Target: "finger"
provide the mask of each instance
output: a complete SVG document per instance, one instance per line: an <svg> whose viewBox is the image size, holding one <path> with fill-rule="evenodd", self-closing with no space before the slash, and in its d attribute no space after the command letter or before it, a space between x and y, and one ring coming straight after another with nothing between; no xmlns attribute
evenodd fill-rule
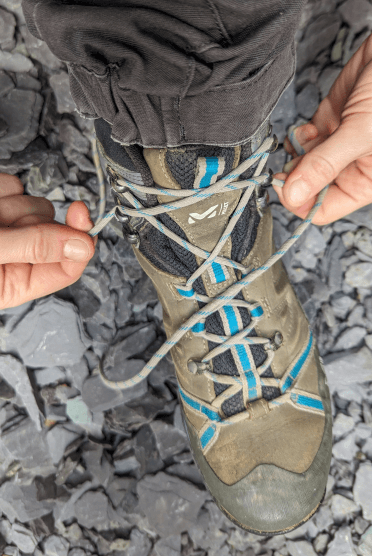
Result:
<svg viewBox="0 0 372 556"><path fill-rule="evenodd" d="M16 195L14 196L10 196L0 199L0 226L11 226L25 217L36 215L49 217L53 220L55 213L53 205L50 201L42 197L36 197L24 195ZM31 220L29 223L33 223Z"/></svg>
<svg viewBox="0 0 372 556"><path fill-rule="evenodd" d="M17 176L9 175L11 174L0 173L0 198L15 195L24 195L24 189L23 185Z"/></svg>
<svg viewBox="0 0 372 556"><path fill-rule="evenodd" d="M71 204L66 215L66 225L79 230L86 232L90 231L94 225L90 217L89 211L87 207L83 201L78 201ZM61 263L61 267L68 275L75 271L73 267L76 263L66 261ZM94 248L97 244L98 238L96 235L93 240Z"/></svg>
<svg viewBox="0 0 372 556"><path fill-rule="evenodd" d="M361 172L361 163L354 163L341 172L337 180L337 184L331 184L323 201L312 222L318 225L325 225L345 216L372 202L372 179L367 175L368 171ZM294 209L287 204L284 198L282 188L273 185L283 205L289 210L301 218L305 218L314 204L317 197L314 197L302 206ZM278 179L285 180L286 174L278 174Z"/></svg>

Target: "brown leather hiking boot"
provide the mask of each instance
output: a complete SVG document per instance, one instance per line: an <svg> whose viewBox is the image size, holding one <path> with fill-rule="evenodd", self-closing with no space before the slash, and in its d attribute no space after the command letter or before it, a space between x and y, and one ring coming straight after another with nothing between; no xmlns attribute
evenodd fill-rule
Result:
<svg viewBox="0 0 372 556"><path fill-rule="evenodd" d="M272 221L265 188L273 181L270 173L264 171L267 158L273 147L269 123L265 122L251 140L242 146L226 147L200 145L159 149L143 149L137 146L125 147L111 141L109 125L99 120L96 125L99 148L106 162L118 203L116 213L143 269L153 281L163 308L164 324L168 340L137 377L126 383L112 383L104 378L106 384L114 388L123 388L144 379L166 352L171 351L179 384L179 396L194 458L215 501L230 519L243 528L261 535L279 534L296 528L312 516L320 504L325 492L331 457L332 423L330 399L323 368L309 324L290 284L280 258L287 250L275 253L272 231Z"/></svg>

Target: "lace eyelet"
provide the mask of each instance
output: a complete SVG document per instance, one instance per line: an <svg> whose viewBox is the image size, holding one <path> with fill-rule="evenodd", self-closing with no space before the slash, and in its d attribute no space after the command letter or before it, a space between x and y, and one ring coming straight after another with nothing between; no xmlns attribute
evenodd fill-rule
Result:
<svg viewBox="0 0 372 556"><path fill-rule="evenodd" d="M277 331L276 331L273 336L270 340L270 342L264 345L264 349L267 351L271 350L275 351L279 349L283 343L283 336L281 332Z"/></svg>
<svg viewBox="0 0 372 556"><path fill-rule="evenodd" d="M211 371L212 369L210 362L206 362L190 360L187 362L188 369L191 373L195 375L199 374L199 375L204 373L206 371Z"/></svg>

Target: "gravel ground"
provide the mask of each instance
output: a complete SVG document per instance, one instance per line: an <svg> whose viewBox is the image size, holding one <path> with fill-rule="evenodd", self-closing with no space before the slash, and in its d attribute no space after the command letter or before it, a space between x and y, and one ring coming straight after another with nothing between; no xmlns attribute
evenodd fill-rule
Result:
<svg viewBox="0 0 372 556"><path fill-rule="evenodd" d="M333 397L334 433L333 456L325 501L313 519L289 535L262 538L239 530L222 515L210 497L193 462L182 425L172 362L164 359L147 381L129 391L117 392L104 387L97 373L101 362L110 378L127 378L135 374L163 342L162 311L154 289L136 261L115 219L100 233L96 253L78 283L55 294L0 313L0 549L1 555L70 556L315 556L367 556L372 554L372 371L372 205L322 229L312 225L283 261L316 335ZM80 199L88 205L94 222L98 215L98 186L91 154L92 122L78 117L69 93L66 66L26 30L19 0L0 0L0 171L18 174L28 194L47 197L56 208L56 220L63 223L70 203ZM284 94L271 117L275 132L282 143L289 125L311 117L346 62L372 29L372 5L366 0L313 0L307 4L297 36L297 77ZM281 206L274 192L270 192L277 246L290 236L300 221ZM273 171L279 171L287 159L282 147L270 158ZM107 186L107 211L115 205Z"/></svg>

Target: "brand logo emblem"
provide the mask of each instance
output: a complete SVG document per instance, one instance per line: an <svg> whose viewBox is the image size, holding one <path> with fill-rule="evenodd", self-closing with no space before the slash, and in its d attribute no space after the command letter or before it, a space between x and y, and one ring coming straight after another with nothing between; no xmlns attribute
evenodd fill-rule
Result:
<svg viewBox="0 0 372 556"><path fill-rule="evenodd" d="M218 205L214 205L216 206L211 207L201 214L197 213L190 213L189 216L188 223L191 224L195 223L196 220L201 220L205 218L212 218L216 216L217 214L217 208L218 210L218 215L222 215L226 213L229 203L225 202Z"/></svg>

